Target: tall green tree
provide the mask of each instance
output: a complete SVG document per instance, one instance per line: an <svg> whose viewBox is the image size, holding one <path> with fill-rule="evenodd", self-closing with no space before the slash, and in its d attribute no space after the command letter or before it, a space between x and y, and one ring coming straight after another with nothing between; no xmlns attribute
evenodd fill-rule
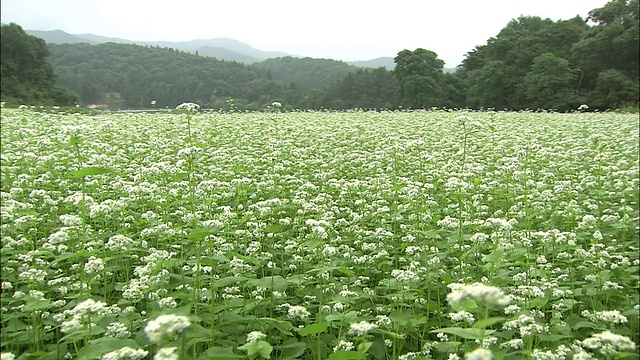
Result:
<svg viewBox="0 0 640 360"><path fill-rule="evenodd" d="M544 53L534 59L533 63L529 71L525 77L523 83L527 99L531 102L531 108L539 108L566 111L577 108L580 104L580 100L576 94L575 88L577 75L575 71L571 69L568 60L556 56L550 53Z"/></svg>
<svg viewBox="0 0 640 360"><path fill-rule="evenodd" d="M407 50L401 50L394 59L396 65L394 72L399 84L399 100L401 105L410 108L427 108L440 106L444 106L444 92L443 88L444 76L443 71L444 61L438 58L436 53L425 49L419 48L413 51Z"/></svg>
<svg viewBox="0 0 640 360"><path fill-rule="evenodd" d="M612 90L614 83L610 80L617 79L623 88L630 84L635 84L636 90L640 79L640 41L639 37L640 29L639 5L638 0L612 0L600 8L590 11L588 19L597 25L590 28L583 38L571 48L572 58L581 71L580 91L586 95L589 102L597 107L608 108L624 105L638 105L638 91Z"/></svg>
<svg viewBox="0 0 640 360"><path fill-rule="evenodd" d="M11 104L55 105L73 105L77 100L77 95L70 90L56 86L56 77L47 59L50 54L46 44L42 39L26 34L20 26L14 23L7 24L0 27L0 76L2 80L0 84L0 97Z"/></svg>
<svg viewBox="0 0 640 360"><path fill-rule="evenodd" d="M469 105L473 107L519 109L532 107L529 91L524 83L525 78L531 69L535 59L543 54L548 53L560 58L569 59L571 46L578 41L589 28L580 17L556 22L538 17L524 16L509 22L496 36L489 39L485 45L478 46L468 53L459 70L461 76L467 83L467 100Z"/></svg>

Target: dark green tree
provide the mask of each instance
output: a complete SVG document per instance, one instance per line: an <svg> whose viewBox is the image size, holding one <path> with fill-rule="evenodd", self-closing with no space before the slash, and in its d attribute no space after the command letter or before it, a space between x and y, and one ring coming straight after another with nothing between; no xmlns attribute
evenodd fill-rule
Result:
<svg viewBox="0 0 640 360"><path fill-rule="evenodd" d="M406 50L401 50L394 59L396 64L394 72L399 84L399 100L401 105L410 108L427 108L440 106L444 105L443 79L444 75L442 71L444 65L444 61L438 58L436 53L432 51L419 48L414 51Z"/></svg>
<svg viewBox="0 0 640 360"><path fill-rule="evenodd" d="M73 105L77 100L77 95L70 90L56 86L56 77L47 59L50 54L46 44L42 39L26 34L20 26L14 23L7 24L0 27L0 76L2 80L0 84L0 97L11 105L25 104L42 105Z"/></svg>
<svg viewBox="0 0 640 360"><path fill-rule="evenodd" d="M575 71L571 69L568 60L557 57L550 53L544 53L534 59L532 66L524 79L524 87L526 96L530 103L530 107L536 109L551 109L561 111L566 111L577 108L580 104L580 100L576 94L575 88L577 75Z"/></svg>
<svg viewBox="0 0 640 360"><path fill-rule="evenodd" d="M615 78L626 87L630 83L635 84L636 90L640 79L640 41L639 37L640 29L639 4L637 0L614 0L609 2L602 7L591 11L588 19L597 25L590 28L583 38L571 48L572 59L581 71L580 92L586 96L589 103L596 107L607 108L615 105L620 106L625 104L637 106L638 102L637 91L613 91L619 96L624 97L614 99L609 97L612 93L604 88L610 88L610 80Z"/></svg>
<svg viewBox="0 0 640 360"><path fill-rule="evenodd" d="M609 69L611 70L605 70L599 73L596 85L594 103L595 107L604 108L617 108L625 106L637 106L637 102L639 97L639 84L619 70Z"/></svg>
<svg viewBox="0 0 640 360"><path fill-rule="evenodd" d="M527 88L524 84L524 80L531 68L535 59L543 54L548 53L560 58L569 58L571 46L578 41L588 28L583 19L577 17L572 19L555 22L549 19L544 19L537 17L520 17L509 22L506 27L501 30L497 36L489 39L486 45L477 46L474 50L468 53L459 70L460 76L467 84L467 100L469 105L473 107L517 109L532 108L530 97L527 94Z"/></svg>

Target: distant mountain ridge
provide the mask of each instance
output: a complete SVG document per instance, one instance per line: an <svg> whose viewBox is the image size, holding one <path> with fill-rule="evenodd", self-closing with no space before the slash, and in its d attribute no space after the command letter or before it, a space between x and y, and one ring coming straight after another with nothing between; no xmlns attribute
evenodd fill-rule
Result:
<svg viewBox="0 0 640 360"><path fill-rule="evenodd" d="M24 30L28 34L42 38L45 42L54 44L73 43L86 43L94 45L111 42L147 46L171 48L192 53L197 53L202 56L214 57L221 60L234 61L246 64L251 64L272 58L285 57L302 57L283 52L258 50L245 43L229 38L199 39L182 42L156 41L134 41L125 39L105 37L93 34L70 34L60 30L43 31L39 30ZM395 64L392 57L384 57L370 60L349 62L347 63L359 67L367 67L371 68L382 67L392 70Z"/></svg>

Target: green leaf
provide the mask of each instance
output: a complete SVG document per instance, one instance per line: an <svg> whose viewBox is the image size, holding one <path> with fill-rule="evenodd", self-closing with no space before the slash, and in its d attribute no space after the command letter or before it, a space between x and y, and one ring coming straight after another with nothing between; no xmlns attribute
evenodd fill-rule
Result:
<svg viewBox="0 0 640 360"><path fill-rule="evenodd" d="M217 288L220 287L226 287L237 283L241 281L246 280L247 279L243 277L229 276L231 277L226 277L219 279L218 279L213 283L213 287Z"/></svg>
<svg viewBox="0 0 640 360"><path fill-rule="evenodd" d="M198 228L192 232L187 236L189 239L196 240L202 240L207 236L212 234L213 233L211 229L209 228Z"/></svg>
<svg viewBox="0 0 640 360"><path fill-rule="evenodd" d="M298 334L302 336L306 336L315 335L326 332L328 328L329 323L327 322L318 322L320 323L315 323L304 327L298 330Z"/></svg>
<svg viewBox="0 0 640 360"><path fill-rule="evenodd" d="M350 351L340 350L329 355L327 359L328 360L357 360L366 359L366 354L360 352L354 351Z"/></svg>
<svg viewBox="0 0 640 360"><path fill-rule="evenodd" d="M563 339L571 337L569 336L571 335L551 334L546 334L542 333L544 334L539 334L537 335L539 340L542 341L552 342L556 342Z"/></svg>
<svg viewBox="0 0 640 360"><path fill-rule="evenodd" d="M178 182L187 178L188 178L189 174L190 173L182 172L181 173L177 173L170 176L170 180L171 179L174 181Z"/></svg>
<svg viewBox="0 0 640 360"><path fill-rule="evenodd" d="M282 276L277 275L275 276L268 276L258 279L250 279L246 282L246 286L260 287L263 288L283 292L286 290L289 284Z"/></svg>
<svg viewBox="0 0 640 360"><path fill-rule="evenodd" d="M247 343L242 346L238 347L238 349L247 351L247 355L250 357L260 356L266 359L270 358L273 347L267 342L263 340L256 341Z"/></svg>
<svg viewBox="0 0 640 360"><path fill-rule="evenodd" d="M112 170L107 168L95 167L88 167L77 170L71 173L72 177L78 178L86 176L97 175L105 174L108 173L112 172Z"/></svg>
<svg viewBox="0 0 640 360"><path fill-rule="evenodd" d="M264 231L266 233L279 233L284 231L285 230L285 226L278 224L271 224L273 225L269 225Z"/></svg>
<svg viewBox="0 0 640 360"><path fill-rule="evenodd" d="M448 328L443 328L430 331L432 333L444 333L454 335L466 339L481 339L495 332L497 330L489 330L474 328L468 328L450 327Z"/></svg>
<svg viewBox="0 0 640 360"><path fill-rule="evenodd" d="M308 345L306 343L298 342L297 340L293 340L293 342L287 343L279 347L282 353L282 358L292 358L290 359L296 358L304 354L307 349Z"/></svg>
<svg viewBox="0 0 640 360"><path fill-rule="evenodd" d="M491 318L482 319L475 322L473 326L474 328L483 329L491 326L495 324L506 320L506 318L504 317L489 317Z"/></svg>
<svg viewBox="0 0 640 360"><path fill-rule="evenodd" d="M279 320L271 318L260 318L259 320L271 326L272 326L283 334L289 336L293 336L293 333L290 331L293 329L293 325L290 323L286 321Z"/></svg>
<svg viewBox="0 0 640 360"><path fill-rule="evenodd" d="M338 268L334 269L342 273L347 276L351 277L355 276L355 273L351 270L345 267L336 267Z"/></svg>
<svg viewBox="0 0 640 360"><path fill-rule="evenodd" d="M596 324L593 323L585 320L586 321L580 321L571 327L573 331L579 330L579 329L583 328L587 328L596 329Z"/></svg>
<svg viewBox="0 0 640 360"><path fill-rule="evenodd" d="M204 352L198 356L197 360L232 360L241 358L245 357L234 353L232 348L226 348L214 346L209 348Z"/></svg>
<svg viewBox="0 0 640 360"><path fill-rule="evenodd" d="M438 352L449 353L457 352L458 349L462 342L454 341L450 341L446 342L439 342L435 343L435 347Z"/></svg>
<svg viewBox="0 0 640 360"><path fill-rule="evenodd" d="M368 341L364 341L358 345L357 350L358 352L365 353L370 349L373 343Z"/></svg>
<svg viewBox="0 0 640 360"><path fill-rule="evenodd" d="M43 299L45 300L40 300L26 295L25 300L26 300L26 304L23 309L24 313L29 313L38 310L42 310L47 309L53 306L53 305L50 300Z"/></svg>
<svg viewBox="0 0 640 360"><path fill-rule="evenodd" d="M120 349L124 347L130 347L136 349L140 347L134 340L128 339L120 339L108 337L104 337L98 339L89 341L89 343L78 351L77 360L89 360L99 358L106 353Z"/></svg>

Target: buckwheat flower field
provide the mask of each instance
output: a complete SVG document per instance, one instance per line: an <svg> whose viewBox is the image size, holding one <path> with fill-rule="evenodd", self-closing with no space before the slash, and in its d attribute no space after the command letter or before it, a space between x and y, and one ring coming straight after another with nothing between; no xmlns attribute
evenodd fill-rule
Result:
<svg viewBox="0 0 640 360"><path fill-rule="evenodd" d="M637 115L585 113L572 114L439 111L231 113L206 112L187 104L181 113L79 115L3 109L1 124L1 267L1 359L382 359L639 359L639 241L638 214L639 160Z"/></svg>

